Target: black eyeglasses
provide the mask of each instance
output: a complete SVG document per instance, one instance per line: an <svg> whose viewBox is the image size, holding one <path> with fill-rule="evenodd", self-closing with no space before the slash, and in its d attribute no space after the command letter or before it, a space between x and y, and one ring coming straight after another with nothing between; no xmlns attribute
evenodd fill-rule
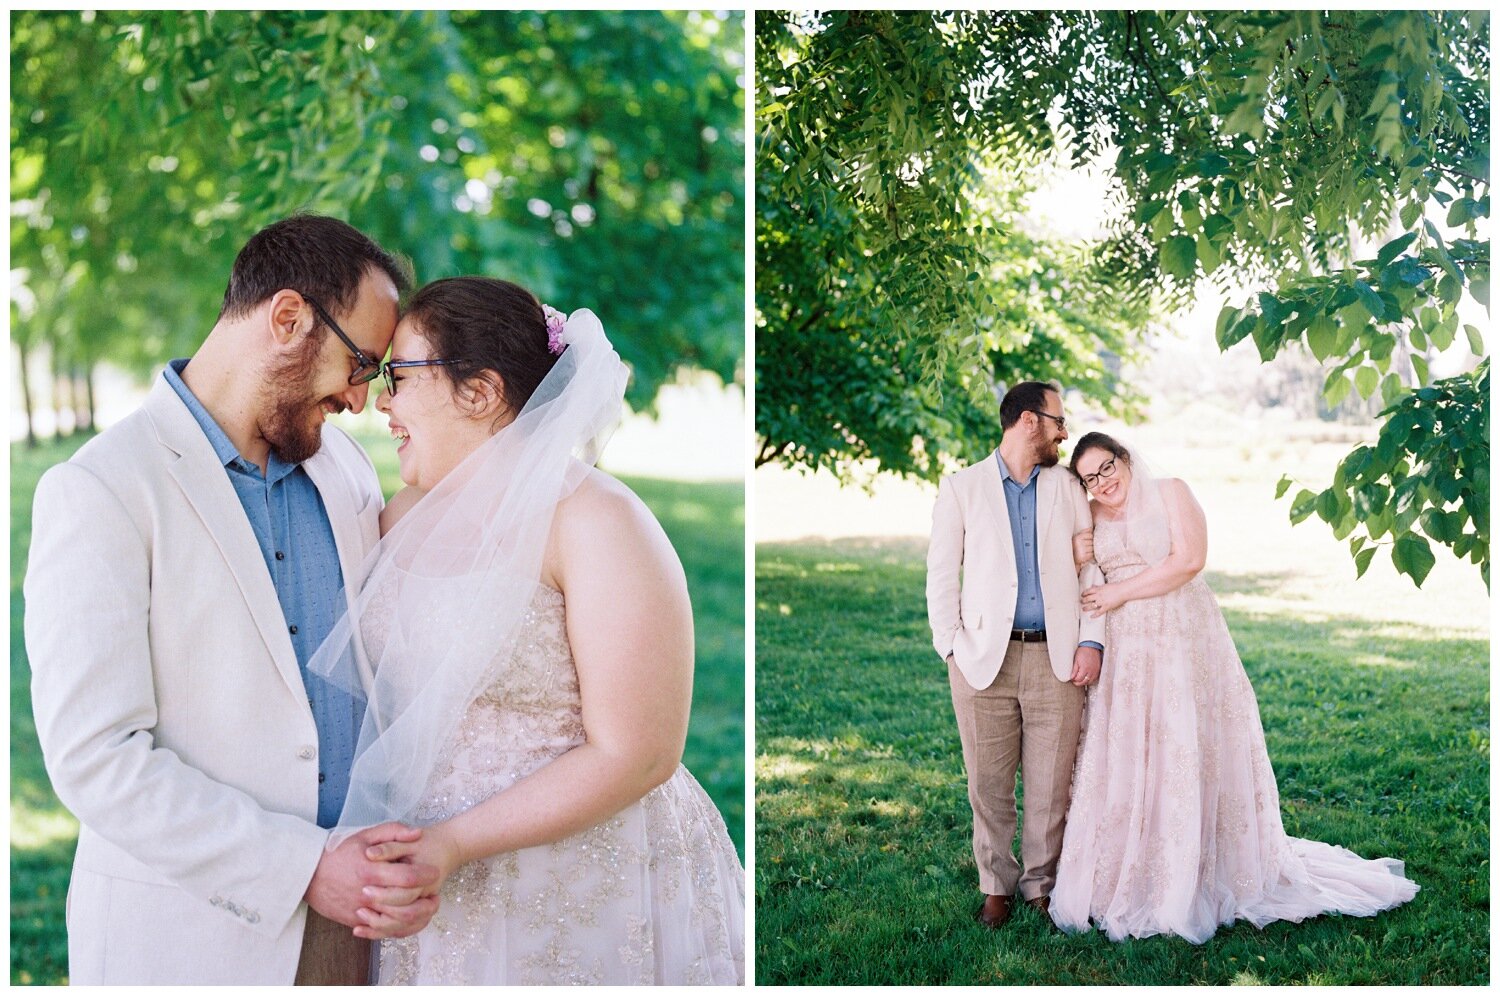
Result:
<svg viewBox="0 0 1500 996"><path fill-rule="evenodd" d="M1065 418L1052 415L1046 412L1038 410L1030 410L1035 414L1055 421L1060 429L1066 431Z"/></svg>
<svg viewBox="0 0 1500 996"><path fill-rule="evenodd" d="M438 359L428 359L426 360L391 361L384 365L383 371L385 383L389 394L393 397L397 392L397 380L392 373L392 369L448 365L457 364L458 360Z"/></svg>
<svg viewBox="0 0 1500 996"><path fill-rule="evenodd" d="M1114 459L1110 459L1101 465L1096 473L1085 476L1081 478L1083 484L1088 490L1093 491L1097 487L1101 480L1113 477L1116 470L1116 463Z"/></svg>
<svg viewBox="0 0 1500 996"><path fill-rule="evenodd" d="M320 318L336 335L350 351L358 362L359 366L349 377L348 382L351 386L365 384L375 379L381 373L382 365L379 359L371 356L360 349L319 304L313 299L304 295L303 299L309 303Z"/></svg>

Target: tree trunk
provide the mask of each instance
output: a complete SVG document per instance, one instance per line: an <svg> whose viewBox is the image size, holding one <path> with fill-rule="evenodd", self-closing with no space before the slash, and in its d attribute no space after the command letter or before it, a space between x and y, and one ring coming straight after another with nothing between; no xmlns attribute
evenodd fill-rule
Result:
<svg viewBox="0 0 1500 996"><path fill-rule="evenodd" d="M84 369L84 373L86 393L86 409L87 425L90 432L97 431L96 412L96 404L93 379L95 368L94 363L87 363Z"/></svg>
<svg viewBox="0 0 1500 996"><path fill-rule="evenodd" d="M51 356L52 400L55 422L54 438L61 439L71 435L71 426L65 431L63 413L71 407L64 402L64 390L67 385L67 381L57 349L54 345Z"/></svg>
<svg viewBox="0 0 1500 996"><path fill-rule="evenodd" d="M28 363L28 354L26 346L18 341L17 343L20 354L20 380L26 419L26 444L29 449L36 449L38 442L34 427L34 406L29 379Z"/></svg>
<svg viewBox="0 0 1500 996"><path fill-rule="evenodd" d="M92 413L92 392L91 373L89 365L85 363L73 366L70 371L70 382L74 415L74 425L79 432L88 433L93 430Z"/></svg>

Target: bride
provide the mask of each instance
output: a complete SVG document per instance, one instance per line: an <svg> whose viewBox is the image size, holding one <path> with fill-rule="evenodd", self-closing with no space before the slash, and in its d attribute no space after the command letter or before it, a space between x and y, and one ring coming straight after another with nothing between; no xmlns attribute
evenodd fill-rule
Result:
<svg viewBox="0 0 1500 996"><path fill-rule="evenodd" d="M1105 667L1086 699L1085 722L1050 912L1058 926L1073 931L1088 930L1090 919L1113 940L1167 933L1202 944L1222 925L1242 918L1260 927L1274 920L1297 921L1329 911L1366 917L1409 901L1418 890L1395 859L1367 860L1342 847L1286 836L1255 697L1214 596L1200 576L1208 543L1204 515L1184 481L1154 478L1135 452L1096 431L1080 439L1070 464L1093 499L1093 552L1109 583L1083 592L1084 611L1108 614Z"/></svg>
<svg viewBox="0 0 1500 996"><path fill-rule="evenodd" d="M388 416L405 485L381 515L382 539L366 563L360 593L311 666L367 696L364 724L340 828L345 832L394 819L426 828L419 843L378 843L368 856L432 865L441 871L440 907L425 930L379 946L381 984L723 984L744 982L744 874L718 811L680 762L688 722L693 664L693 622L681 564L655 518L628 488L590 465L619 415L627 373L591 311L563 318L514 283L465 276L422 287L397 329L378 408ZM359 936L384 940L401 932L385 912L417 898L406 890L370 889Z"/></svg>

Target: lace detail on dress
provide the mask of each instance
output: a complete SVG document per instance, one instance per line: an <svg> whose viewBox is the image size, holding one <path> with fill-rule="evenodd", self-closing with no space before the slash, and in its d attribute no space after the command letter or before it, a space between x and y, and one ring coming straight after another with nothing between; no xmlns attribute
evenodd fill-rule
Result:
<svg viewBox="0 0 1500 996"><path fill-rule="evenodd" d="M744 875L720 815L692 776L681 766L668 781L613 817L567 839L462 865L441 888L439 912L419 935L380 944L381 984L731 984L744 982ZM483 687L448 740L414 821L428 826L468 810L584 742L578 681L567 639L563 595L539 585L514 652L489 670Z"/></svg>
<svg viewBox="0 0 1500 996"><path fill-rule="evenodd" d="M1112 940L1171 932L1201 944L1222 924L1243 918L1259 926L1276 919L1296 921L1328 911L1367 916L1411 899L1418 887L1403 877L1402 863L1391 859L1366 860L1342 848L1288 837L1282 828L1277 787L1267 753L1256 698L1212 591L1200 576L1171 593L1126 603L1108 616L1104 668L1099 682L1088 691L1063 846L1051 907L1054 919L1067 929L1087 929L1091 918ZM1110 583L1129 579L1147 568L1144 558L1124 546L1124 530L1113 520L1095 519L1095 554Z"/></svg>

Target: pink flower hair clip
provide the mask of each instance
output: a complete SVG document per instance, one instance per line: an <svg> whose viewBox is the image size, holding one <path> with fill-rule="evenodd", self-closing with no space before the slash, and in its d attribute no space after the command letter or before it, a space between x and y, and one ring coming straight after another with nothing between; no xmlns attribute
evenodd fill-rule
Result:
<svg viewBox="0 0 1500 996"><path fill-rule="evenodd" d="M543 309L545 321L548 333L548 350L555 355L561 355L568 344L563 338L566 316L556 309L544 304Z"/></svg>

